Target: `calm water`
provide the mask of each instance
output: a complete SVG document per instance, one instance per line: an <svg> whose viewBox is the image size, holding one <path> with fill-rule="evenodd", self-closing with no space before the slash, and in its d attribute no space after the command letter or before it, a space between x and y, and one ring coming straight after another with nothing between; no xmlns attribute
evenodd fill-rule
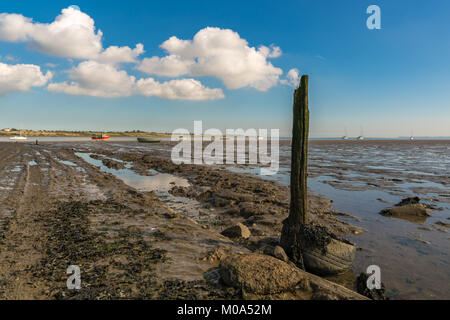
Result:
<svg viewBox="0 0 450 320"><path fill-rule="evenodd" d="M309 162L309 187L312 192L323 195L333 201L333 208L357 217L359 221L351 219L345 220L367 230L364 234L347 236L359 247L354 265L355 272L359 273L372 264L380 266L383 280L390 296L395 299L450 299L450 229L436 224L437 222L450 223L450 141L383 141L367 141L363 142L351 141L314 141L310 143ZM389 218L379 215L380 210L398 203L403 198L409 196L419 196L424 202L436 205L440 210L433 211L432 216L421 223L415 223L395 218ZM290 144L281 144L280 149L281 168L277 175L261 178L276 180L285 185L289 185L290 163ZM258 174L258 167L247 167L229 168L234 171L248 172Z"/></svg>

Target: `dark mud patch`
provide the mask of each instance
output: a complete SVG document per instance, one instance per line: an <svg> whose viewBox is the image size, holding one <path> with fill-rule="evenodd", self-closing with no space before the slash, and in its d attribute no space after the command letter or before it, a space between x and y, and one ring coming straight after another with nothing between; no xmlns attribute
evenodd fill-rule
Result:
<svg viewBox="0 0 450 320"><path fill-rule="evenodd" d="M154 270L156 264L166 261L164 250L153 248L148 242L144 241L141 233L138 229L129 227L120 229L117 235L109 238L108 233L93 231L88 217L101 207L105 209L113 209L119 206L124 214L131 213L132 209L112 201L104 202L99 201L85 202L75 202L60 203L55 211L40 213L36 219L45 219L45 226L48 230L49 236L46 240L46 248L45 255L40 264L34 266L33 275L41 281L46 282L49 289L44 294L52 298L61 299L147 299L154 298L157 286ZM78 265L81 270L81 290L69 290L66 285L67 277L66 271L69 265Z"/></svg>
<svg viewBox="0 0 450 320"><path fill-rule="evenodd" d="M178 280L167 280L162 285L158 294L157 299L164 300L211 300L228 299L226 300L235 299L242 299L242 294L241 290L230 287L218 286L211 283L205 280L188 281Z"/></svg>

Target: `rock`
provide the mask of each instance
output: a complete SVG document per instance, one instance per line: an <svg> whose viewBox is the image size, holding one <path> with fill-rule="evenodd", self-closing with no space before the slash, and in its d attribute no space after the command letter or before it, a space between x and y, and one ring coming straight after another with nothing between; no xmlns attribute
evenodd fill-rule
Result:
<svg viewBox="0 0 450 320"><path fill-rule="evenodd" d="M274 298L287 299L301 299L305 300L314 299L363 300L367 298L353 291L342 286L306 272L298 268L292 263L287 263L273 257L266 255L252 253L250 254L233 254L221 260L219 268L219 273L224 284L242 290L243 298L260 299L270 299Z"/></svg>
<svg viewBox="0 0 450 320"><path fill-rule="evenodd" d="M246 239L250 237L251 233L249 229L244 225L241 223L239 223L235 225L224 230L221 234L230 238L242 238Z"/></svg>
<svg viewBox="0 0 450 320"><path fill-rule="evenodd" d="M240 213L244 218L248 218L254 216L267 214L264 208L263 207L251 202L241 202L239 206L240 208Z"/></svg>
<svg viewBox="0 0 450 320"><path fill-rule="evenodd" d="M406 220L413 222L423 223L427 218L431 216L431 208L424 204L417 203L411 204L412 203L400 206L396 206L389 208L383 209L380 214L385 216L398 218Z"/></svg>
<svg viewBox="0 0 450 320"><path fill-rule="evenodd" d="M172 188L171 188L169 192L170 193L175 196L182 197L188 197L188 188L186 187L176 186Z"/></svg>
<svg viewBox="0 0 450 320"><path fill-rule="evenodd" d="M276 246L273 251L273 256L285 262L288 262L289 260L289 259L283 248L279 246Z"/></svg>
<svg viewBox="0 0 450 320"><path fill-rule="evenodd" d="M367 297L374 300L388 300L388 299L385 295L385 287L383 283L381 283L381 289L369 289L367 286L367 280L369 276L367 273L362 273L357 277L356 282L356 289L358 293Z"/></svg>
<svg viewBox="0 0 450 320"><path fill-rule="evenodd" d="M289 259L283 248L279 246L271 247L273 246L266 246L264 249L264 253L268 255L272 256L280 260L285 262L289 262Z"/></svg>
<svg viewBox="0 0 450 320"><path fill-rule="evenodd" d="M113 169L117 170L125 168L125 164L121 162L116 161L111 159L104 158L102 161L103 165L111 169Z"/></svg>
<svg viewBox="0 0 450 320"><path fill-rule="evenodd" d="M300 270L294 266L269 256L256 254L249 254L247 255L232 255L221 261L220 266L220 272L223 282L228 285L237 288L241 288L249 293L265 295L278 293L292 289L300 283L306 288L310 286Z"/></svg>
<svg viewBox="0 0 450 320"><path fill-rule="evenodd" d="M418 197L408 197L403 199L397 204L394 206L404 206L410 204L418 204L420 202L420 198Z"/></svg>
<svg viewBox="0 0 450 320"><path fill-rule="evenodd" d="M403 219L411 222L424 223L427 218L431 216L432 210L439 209L433 205L420 203L421 199L418 197L409 197L403 199L398 203L394 206L389 208L383 209L380 213L381 215Z"/></svg>
<svg viewBox="0 0 450 320"><path fill-rule="evenodd" d="M434 224L436 225L449 228L450 227L450 223L442 222L443 221L439 221Z"/></svg>

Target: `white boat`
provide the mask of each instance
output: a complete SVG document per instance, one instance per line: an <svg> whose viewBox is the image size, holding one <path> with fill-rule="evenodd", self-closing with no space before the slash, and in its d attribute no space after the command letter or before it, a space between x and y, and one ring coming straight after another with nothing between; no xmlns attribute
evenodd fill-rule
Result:
<svg viewBox="0 0 450 320"><path fill-rule="evenodd" d="M357 137L356 140L362 140L366 139L364 137L363 128L361 125L360 130L360 136Z"/></svg>
<svg viewBox="0 0 450 320"><path fill-rule="evenodd" d="M342 140L348 140L349 138L348 139L347 127L345 127L344 129L345 133L343 137L342 135Z"/></svg>
<svg viewBox="0 0 450 320"><path fill-rule="evenodd" d="M27 137L26 137L19 135L20 136L16 136L10 137L10 140L20 141L27 140Z"/></svg>
<svg viewBox="0 0 450 320"><path fill-rule="evenodd" d="M22 131L20 128L19 133L20 134L12 137L10 137L10 140L20 141L27 140L27 137L23 136L22 135Z"/></svg>

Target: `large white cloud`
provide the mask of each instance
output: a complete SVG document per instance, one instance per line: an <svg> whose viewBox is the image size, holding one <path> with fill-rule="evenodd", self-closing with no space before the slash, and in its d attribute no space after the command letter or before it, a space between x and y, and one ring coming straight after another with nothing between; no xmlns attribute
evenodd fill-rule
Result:
<svg viewBox="0 0 450 320"><path fill-rule="evenodd" d="M27 64L20 64L12 65L0 63L0 96L4 95L11 92L24 92L28 91L33 87L40 87L45 85L52 77L52 73L50 72L43 74L39 66Z"/></svg>
<svg viewBox="0 0 450 320"><path fill-rule="evenodd" d="M213 89L203 86L199 81L192 79L173 80L165 82L159 82L151 78L147 78L136 81L135 77L127 74L125 70L118 70L113 64L105 64L94 61L87 61L81 63L75 68L68 72L71 82L53 83L49 84L48 90L54 92L60 92L73 95L84 95L109 98L124 97L135 95L155 96L160 98L169 99L196 100L208 100L225 98L221 89Z"/></svg>
<svg viewBox="0 0 450 320"><path fill-rule="evenodd" d="M264 92L279 83L294 85L298 78L293 69L287 74L287 78L281 80L282 70L272 65L268 59L279 57L282 53L280 48L274 45L266 46L262 45L257 48L249 46L248 42L233 30L208 27L197 32L192 40L184 40L173 36L160 45L168 54L162 57L155 56L139 61L139 56L145 52L142 44L138 43L134 48L127 46L111 46L103 49L102 38L102 31L96 29L94 20L75 6L64 8L52 23L40 23L19 14L0 13L0 41L19 42L28 43L30 48L52 56L84 60L79 65L68 72L70 81L49 84L48 89L57 92L64 92L68 94L104 97L122 97L137 94L173 99L200 100L224 98L223 90L207 88L199 81L192 79L177 79L164 82L159 82L152 78L137 79L119 68L119 63L136 63L138 69L148 74L174 78L182 76L198 77L209 76L220 78L228 89L251 87ZM16 82L27 83L18 69L14 69ZM52 73L40 74L49 81ZM30 84L36 78L30 77Z"/></svg>
<svg viewBox="0 0 450 320"><path fill-rule="evenodd" d="M272 46L270 47L262 46L258 49L249 46L246 40L241 38L239 34L229 29L224 29L208 27L199 31L192 40L183 40L173 36L160 46L170 54L164 58L154 57L145 59L139 64L138 69L146 73L172 77L184 75L199 76L213 76L222 80L228 89L234 89L246 87L252 87L258 90L264 91L276 85L283 70L273 66L267 59L281 56L281 51L279 47Z"/></svg>
<svg viewBox="0 0 450 320"><path fill-rule="evenodd" d="M61 14L55 18L53 22L49 24L35 22L31 19L19 14L10 14L4 13L0 14L0 40L15 42L26 42L30 44L30 47L48 55L70 58L85 59L96 59L102 61L115 63L122 62L135 62L135 58L144 52L142 44L138 44L134 50L128 47L120 47L112 46L103 51L102 40L102 34L101 30L96 31L94 20L88 15L84 13L77 8L73 6L62 10Z"/></svg>

